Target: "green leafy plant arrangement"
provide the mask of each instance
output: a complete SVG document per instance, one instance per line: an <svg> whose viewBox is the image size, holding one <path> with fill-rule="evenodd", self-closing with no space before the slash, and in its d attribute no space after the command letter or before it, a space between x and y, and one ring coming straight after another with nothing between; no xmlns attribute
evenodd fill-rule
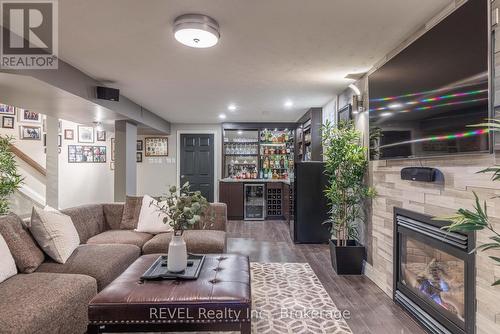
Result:
<svg viewBox="0 0 500 334"><path fill-rule="evenodd" d="M331 238L337 240L337 246L346 246L349 239L359 241L358 220L363 217L362 205L364 200L375 196L375 191L364 183L364 179L368 164L367 155L367 150L361 143L361 133L356 129L352 121L342 122L337 126L328 121L321 127L323 150L325 160L325 173L328 177L328 186L324 191L330 208L329 213L329 219L323 223L330 225Z"/></svg>
<svg viewBox="0 0 500 334"><path fill-rule="evenodd" d="M15 157L10 148L14 137L0 135L0 215L4 215L9 213L9 198L21 185L23 181L23 177L19 174L17 165L15 159Z"/></svg>
<svg viewBox="0 0 500 334"><path fill-rule="evenodd" d="M203 222L202 229L209 228L213 221L213 214L208 213L209 209L209 203L205 197L203 197L199 191L191 191L189 183L187 182L178 189L175 185L169 188L169 193L161 197L159 202L155 205L160 211L166 215L163 222L172 226L175 232L175 235L182 235L184 230L191 229Z"/></svg>
<svg viewBox="0 0 500 334"><path fill-rule="evenodd" d="M500 234L495 230L488 217L486 200L482 206L478 196L474 191L475 203L472 210L464 209L459 209L455 215L447 217L439 217L435 219L451 222L449 225L442 228L449 231L463 232L467 232L483 230L488 230L494 235L489 238L492 241L479 246L473 251L485 251L495 249L500 249ZM500 131L500 120L488 119L488 123L483 123L471 126L472 127L476 127L489 128L490 131ZM493 173L492 177L492 181L496 181L500 180L500 166L495 166L476 172L479 173ZM494 261L500 266L500 258L495 256L488 256ZM500 285L500 280L497 280L492 284L493 286ZM493 198L499 197L498 195Z"/></svg>

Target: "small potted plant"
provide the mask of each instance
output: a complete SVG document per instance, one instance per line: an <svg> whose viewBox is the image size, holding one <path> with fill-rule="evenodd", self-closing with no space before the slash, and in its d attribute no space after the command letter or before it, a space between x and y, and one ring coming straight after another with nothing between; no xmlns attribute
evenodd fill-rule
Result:
<svg viewBox="0 0 500 334"><path fill-rule="evenodd" d="M174 186L169 187L169 193L161 197L159 203L151 203L157 206L160 212L164 213L166 217L163 219L163 223L171 225L174 231L174 234L168 248L168 256L167 267L170 272L181 272L185 270L187 266L187 253L186 244L183 238L183 230L192 229L197 226L203 229L208 226L200 226L200 223L212 222L212 217L207 217L208 213L209 203L205 197L203 197L199 191L191 191L188 181L178 189Z"/></svg>
<svg viewBox="0 0 500 334"><path fill-rule="evenodd" d="M322 139L325 161L325 173L328 177L328 184L324 192L329 205L329 219L324 223L329 225L331 237L330 248L332 264L337 274L356 275L362 274L362 267L365 256L365 247L359 243L358 225L363 217L363 205L366 199L376 196L374 190L365 184L365 175L368 163L367 156L367 150L361 143L361 133L355 129L353 122L341 122L337 127L330 122L326 122L322 128Z"/></svg>
<svg viewBox="0 0 500 334"><path fill-rule="evenodd" d="M10 197L21 185L23 181L23 177L19 174L14 155L10 149L13 138L8 136L4 136L0 135L0 216L9 214L9 201Z"/></svg>

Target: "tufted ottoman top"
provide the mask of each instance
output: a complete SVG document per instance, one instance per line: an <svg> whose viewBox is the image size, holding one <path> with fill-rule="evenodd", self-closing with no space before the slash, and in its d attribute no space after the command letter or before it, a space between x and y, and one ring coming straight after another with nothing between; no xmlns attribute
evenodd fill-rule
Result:
<svg viewBox="0 0 500 334"><path fill-rule="evenodd" d="M250 269L248 257L236 255L222 254L215 254L207 255L198 279L190 281L165 280L161 281L141 281L140 278L159 256L159 254L152 254L140 257L122 274L90 301L89 308L89 323L94 324L133 324L200 323L242 322L249 321L251 317Z"/></svg>

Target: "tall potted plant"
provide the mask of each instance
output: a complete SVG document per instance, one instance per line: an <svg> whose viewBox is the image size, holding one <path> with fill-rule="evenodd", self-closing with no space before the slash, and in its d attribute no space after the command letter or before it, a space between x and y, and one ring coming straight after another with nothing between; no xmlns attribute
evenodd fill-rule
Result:
<svg viewBox="0 0 500 334"><path fill-rule="evenodd" d="M362 273L362 266L365 255L365 247L359 243L358 225L363 217L363 205L366 199L375 196L374 190L365 184L365 175L368 163L367 156L367 150L361 143L361 133L355 129L353 122L343 122L336 126L328 121L322 126L322 140L325 160L325 172L328 177L328 184L325 193L329 206L329 219L324 223L330 225L330 231L331 237L330 246L332 265L338 274L358 275Z"/></svg>
<svg viewBox="0 0 500 334"><path fill-rule="evenodd" d="M10 148L13 138L9 136L4 136L0 135L0 216L5 215L9 213L9 201L10 197L20 186L22 184L23 178L18 171L15 157Z"/></svg>
<svg viewBox="0 0 500 334"><path fill-rule="evenodd" d="M192 229L202 223L207 224L211 224L213 220L213 216L209 217L209 203L205 197L203 197L199 191L191 191L189 183L187 182L178 189L174 186L169 187L169 193L161 197L160 202L152 203L166 216L162 223L169 224L174 230L174 234L169 244L167 267L170 272L181 272L185 270L187 266L187 253L186 244L183 238L183 232L188 229ZM199 226L203 229L210 226Z"/></svg>

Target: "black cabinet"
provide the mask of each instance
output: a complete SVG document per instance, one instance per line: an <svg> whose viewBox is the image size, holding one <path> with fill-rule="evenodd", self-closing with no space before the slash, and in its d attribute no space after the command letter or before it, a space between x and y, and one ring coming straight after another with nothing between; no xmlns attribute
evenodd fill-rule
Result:
<svg viewBox="0 0 500 334"><path fill-rule="evenodd" d="M296 155L295 162L306 161L323 161L322 152L321 132L322 122L322 108L311 108L299 119L296 131Z"/></svg>

